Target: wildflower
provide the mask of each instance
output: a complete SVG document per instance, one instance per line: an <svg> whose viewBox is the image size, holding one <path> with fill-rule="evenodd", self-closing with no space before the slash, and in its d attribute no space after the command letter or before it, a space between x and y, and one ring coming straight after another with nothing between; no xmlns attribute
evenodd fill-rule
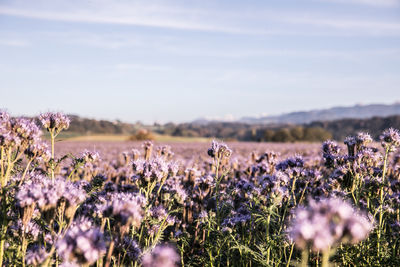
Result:
<svg viewBox="0 0 400 267"><path fill-rule="evenodd" d="M210 149L208 149L208 152L207 152L210 157L219 159L228 158L231 156L232 152L231 148L230 150L227 145L223 143L219 143L214 140L213 142L212 140L212 144Z"/></svg>
<svg viewBox="0 0 400 267"><path fill-rule="evenodd" d="M101 209L105 217L114 217L115 226L122 236L128 231L130 226L139 227L142 221L144 213L143 208L145 204L145 199L140 195L131 194L125 193L119 193L112 195L111 200L101 207Z"/></svg>
<svg viewBox="0 0 400 267"><path fill-rule="evenodd" d="M57 242L57 248L58 254L64 261L69 262L75 263L83 265L85 264L90 265L97 261L105 252L106 248L105 246L103 233L96 227L87 227L91 224L86 220L82 219L75 222L69 229L63 238Z"/></svg>
<svg viewBox="0 0 400 267"><path fill-rule="evenodd" d="M329 168L334 167L335 162L339 155L340 149L336 142L329 140L328 140L324 142L322 146L323 153L323 157L325 160L325 166L327 166Z"/></svg>
<svg viewBox="0 0 400 267"><path fill-rule="evenodd" d="M178 263L180 259L179 255L176 253L175 249L170 246L164 245L158 245L151 251L145 254L142 259L142 263L143 267L173 267L178 266Z"/></svg>
<svg viewBox="0 0 400 267"><path fill-rule="evenodd" d="M283 161L278 163L276 166L276 170L279 170L284 171L289 168L293 168L298 167L300 168L304 166L304 160L300 155L296 155L293 157L291 157Z"/></svg>
<svg viewBox="0 0 400 267"><path fill-rule="evenodd" d="M354 156L355 152L355 146L357 143L357 141L355 137L353 136L349 136L345 138L344 143L345 144L347 145L348 150L348 154L350 157Z"/></svg>
<svg viewBox="0 0 400 267"><path fill-rule="evenodd" d="M308 207L300 207L295 210L295 217L290 228L289 233L290 238L294 241L297 246L302 249L311 248L315 251L324 251L335 245L342 243L356 243L364 240L372 229L373 225L370 219L365 217L357 211L348 203L335 198L323 199L319 202L311 200Z"/></svg>
<svg viewBox="0 0 400 267"><path fill-rule="evenodd" d="M358 148L360 148L373 141L371 135L367 133L361 132L355 136L356 143Z"/></svg>
<svg viewBox="0 0 400 267"><path fill-rule="evenodd" d="M151 209L151 214L152 218L153 218L160 221L164 219L167 215L167 212L165 208L161 206L156 206Z"/></svg>
<svg viewBox="0 0 400 267"><path fill-rule="evenodd" d="M131 152L133 161L134 160L135 161L139 159L140 155L140 151L136 149L132 149Z"/></svg>
<svg viewBox="0 0 400 267"><path fill-rule="evenodd" d="M23 220L19 220L15 221L13 225L12 224L10 228L15 235L17 237L24 235L32 240L36 240L41 232L41 230L38 224L32 220L24 224Z"/></svg>
<svg viewBox="0 0 400 267"><path fill-rule="evenodd" d="M71 219L78 205L86 199L86 192L71 182L67 181L63 178L58 178L53 181L42 175L37 174L33 174L20 188L16 196L18 203L21 208L26 208L36 206L42 211L54 210L59 204L63 203L66 212L66 216Z"/></svg>
<svg viewBox="0 0 400 267"><path fill-rule="evenodd" d="M38 142L30 145L24 152L28 159L36 159L45 162L49 161L51 157L51 153L49 150L47 143L43 142Z"/></svg>
<svg viewBox="0 0 400 267"><path fill-rule="evenodd" d="M36 245L32 247L26 252L25 260L28 265L38 266L44 262L48 256L48 254L45 248L41 246L37 245Z"/></svg>
<svg viewBox="0 0 400 267"><path fill-rule="evenodd" d="M400 134L399 130L391 128L385 130L380 137L381 143L384 148L388 150L388 152L393 152L397 150L397 149L400 145Z"/></svg>
<svg viewBox="0 0 400 267"><path fill-rule="evenodd" d="M145 154L145 160L149 160L151 156L153 147L153 142L149 141L147 141L143 143L142 147L144 148Z"/></svg>
<svg viewBox="0 0 400 267"><path fill-rule="evenodd" d="M68 129L70 124L70 119L65 115L61 113L57 112L57 113L48 112L40 115L39 118L43 126L49 131L54 131L56 135L61 131L64 129Z"/></svg>
<svg viewBox="0 0 400 267"><path fill-rule="evenodd" d="M139 246L136 241L135 241L129 237L125 237L121 240L118 240L118 242L116 242L114 252L124 255L126 255L127 259L129 262L136 261L138 260L142 252Z"/></svg>
<svg viewBox="0 0 400 267"><path fill-rule="evenodd" d="M92 162L90 163L96 162L100 160L100 156L98 152L94 151L90 151L86 150L82 153L82 157L85 161L86 162Z"/></svg>

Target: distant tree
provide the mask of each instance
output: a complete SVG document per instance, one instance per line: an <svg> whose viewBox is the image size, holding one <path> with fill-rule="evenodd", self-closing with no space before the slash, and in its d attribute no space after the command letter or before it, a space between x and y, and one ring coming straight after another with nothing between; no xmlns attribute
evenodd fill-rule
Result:
<svg viewBox="0 0 400 267"><path fill-rule="evenodd" d="M273 138L275 134L275 131L271 129L265 129L263 132L263 141L273 141Z"/></svg>
<svg viewBox="0 0 400 267"><path fill-rule="evenodd" d="M309 128L306 128L304 131L304 140L312 142L313 141L322 141L333 138L332 137L332 134L326 130L320 127L313 127Z"/></svg>
<svg viewBox="0 0 400 267"><path fill-rule="evenodd" d="M277 130L274 135L272 141L277 142L291 142L295 141L288 128L284 128Z"/></svg>
<svg viewBox="0 0 400 267"><path fill-rule="evenodd" d="M290 132L291 136L295 139L293 140L299 141L303 140L304 136L304 128L301 126L296 126L292 128L291 127Z"/></svg>
<svg viewBox="0 0 400 267"><path fill-rule="evenodd" d="M152 132L146 129L141 128L143 129L138 130L134 135L130 136L129 140L132 141L137 141L150 140L154 140L154 136Z"/></svg>

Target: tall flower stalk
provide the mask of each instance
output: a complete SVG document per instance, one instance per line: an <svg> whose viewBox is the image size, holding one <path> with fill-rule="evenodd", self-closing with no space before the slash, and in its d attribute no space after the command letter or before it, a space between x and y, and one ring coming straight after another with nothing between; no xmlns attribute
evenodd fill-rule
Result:
<svg viewBox="0 0 400 267"><path fill-rule="evenodd" d="M55 173L54 175L56 165L55 160L55 140L58 135L62 130L67 129L69 128L70 120L67 116L61 113L55 113L47 112L49 113L44 113L39 116L39 118L44 128L49 132L51 140L51 159L50 164L51 174L51 178L54 179Z"/></svg>

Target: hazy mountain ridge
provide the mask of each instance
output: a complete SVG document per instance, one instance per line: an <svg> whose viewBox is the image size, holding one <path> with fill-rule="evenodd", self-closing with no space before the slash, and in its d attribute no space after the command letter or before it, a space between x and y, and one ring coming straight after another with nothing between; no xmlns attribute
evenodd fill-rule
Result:
<svg viewBox="0 0 400 267"><path fill-rule="evenodd" d="M344 119L365 119L375 117L385 117L395 115L400 115L400 103L395 103L393 104L380 104L358 105L347 107L335 107L327 109L320 109L305 111L292 112L279 115L265 116L257 118L255 117L244 117L236 121L237 122L253 124L305 124L317 121L328 121ZM208 121L205 119L199 119L194 122L204 124Z"/></svg>

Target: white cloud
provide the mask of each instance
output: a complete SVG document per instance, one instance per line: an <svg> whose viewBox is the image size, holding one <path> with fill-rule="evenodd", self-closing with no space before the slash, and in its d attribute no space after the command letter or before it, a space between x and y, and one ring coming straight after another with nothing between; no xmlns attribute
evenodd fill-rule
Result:
<svg viewBox="0 0 400 267"><path fill-rule="evenodd" d="M378 17L371 20L363 18L350 18L338 17L326 10L320 10L308 14L289 9L268 10L263 8L242 11L234 10L224 10L207 7L186 7L170 5L150 4L146 2L121 2L119 1L97 1L95 5L90 5L86 2L78 1L67 2L59 1L54 2L41 1L42 5L31 6L27 5L0 5L0 14L18 17L65 22L103 24L139 26L181 30L211 32L235 34L264 35L381 35L400 35L400 24L398 20L390 21ZM385 5L400 3L395 0L347 0L353 2L366 3L379 2ZM118 47L122 44L118 43L111 44L112 47ZM60 8L60 3L64 3L65 7ZM341 0L322 0L326 1L343 1Z"/></svg>
<svg viewBox="0 0 400 267"><path fill-rule="evenodd" d="M171 70L171 68L166 66L152 65L148 64L141 64L125 63L121 63L114 66L112 67L115 69L119 71L141 70L146 71L167 71Z"/></svg>
<svg viewBox="0 0 400 267"><path fill-rule="evenodd" d="M286 18L285 20L289 22L296 23L301 23L311 25L318 27L325 27L337 29L350 30L355 30L373 33L391 33L400 32L400 22L388 22L376 21L358 20L352 19L354 20L343 19L335 18L337 19L306 16L298 16L294 18Z"/></svg>
<svg viewBox="0 0 400 267"><path fill-rule="evenodd" d="M30 42L26 41L27 40L10 39L0 39L0 46L20 47L26 47L31 45Z"/></svg>
<svg viewBox="0 0 400 267"><path fill-rule="evenodd" d="M19 17L45 20L69 22L99 23L106 24L128 25L154 27L184 30L189 30L213 32L238 33L245 33L243 30L235 27L223 26L215 25L196 20L191 19L190 16L178 18L180 17L169 16L165 14L144 14L139 10L131 9L132 13L123 12L123 15L119 12L107 12L103 10L95 12L90 10L85 10L69 12L58 11L54 10L50 11L32 10L0 6L0 14Z"/></svg>
<svg viewBox="0 0 400 267"><path fill-rule="evenodd" d="M345 4L349 4L364 5L378 7L396 7L400 6L400 1L398 0L320 0L318 1L326 2L341 3Z"/></svg>

